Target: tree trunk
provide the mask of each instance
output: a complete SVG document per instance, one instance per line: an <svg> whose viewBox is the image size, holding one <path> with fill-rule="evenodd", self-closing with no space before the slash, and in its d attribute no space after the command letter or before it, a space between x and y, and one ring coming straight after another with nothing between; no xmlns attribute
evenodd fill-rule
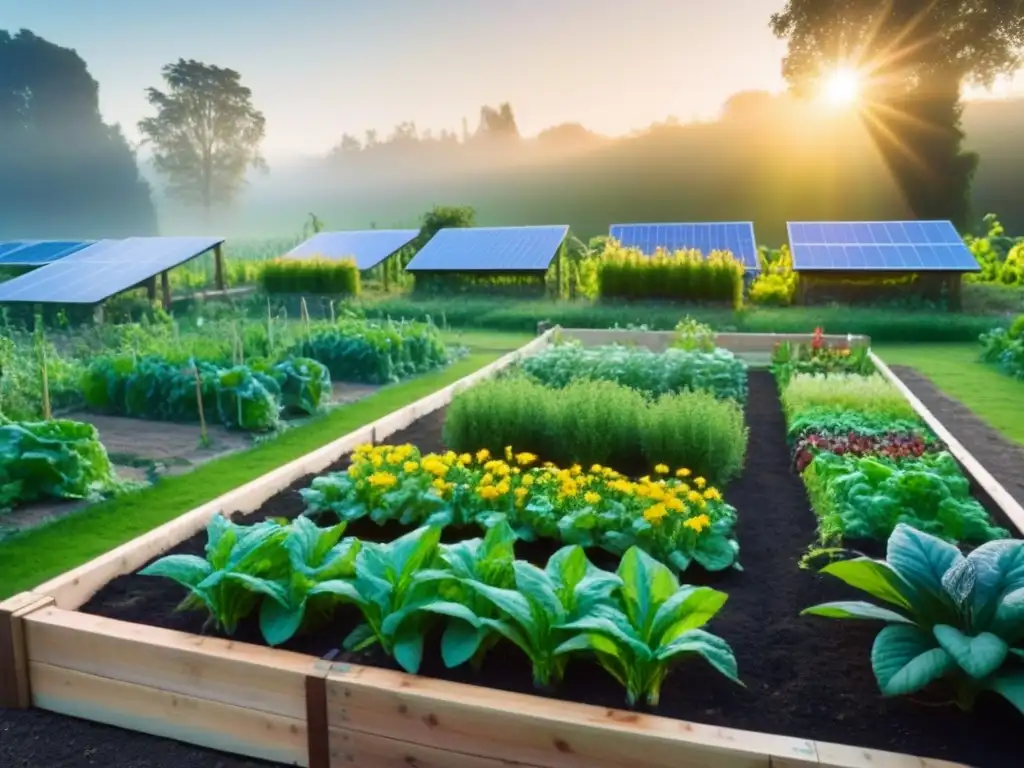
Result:
<svg viewBox="0 0 1024 768"><path fill-rule="evenodd" d="M946 72L934 72L924 76L912 90L900 97L890 97L867 110L864 117L867 127L914 214L920 219L950 220L961 229L970 223L970 187L978 159L976 155L961 151L964 135L960 128L961 111L959 74Z"/></svg>

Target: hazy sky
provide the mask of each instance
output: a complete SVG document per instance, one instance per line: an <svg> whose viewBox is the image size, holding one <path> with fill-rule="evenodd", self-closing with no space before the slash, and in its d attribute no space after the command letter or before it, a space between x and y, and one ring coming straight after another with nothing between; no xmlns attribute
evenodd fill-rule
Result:
<svg viewBox="0 0 1024 768"><path fill-rule="evenodd" d="M123 124L130 138L137 138L136 121L149 112L143 89L160 83L160 67L182 56L239 70L268 120L265 154L317 154L333 146L344 131L362 136L367 127L386 133L399 122L411 118L422 128L459 130L464 115L475 129L480 105L511 101L522 131L529 135L553 124L576 120L602 133L621 134L674 114L684 120L715 115L724 99L738 90L784 88L779 65L786 46L768 30L769 15L785 6L782 0L403 0L191 0L0 0L0 29L27 28L55 43L76 49L100 84L101 107L106 120Z"/></svg>

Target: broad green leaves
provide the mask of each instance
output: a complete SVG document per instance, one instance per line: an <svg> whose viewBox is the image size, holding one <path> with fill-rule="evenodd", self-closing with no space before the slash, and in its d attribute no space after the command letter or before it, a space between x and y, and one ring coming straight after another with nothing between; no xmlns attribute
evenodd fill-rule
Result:
<svg viewBox="0 0 1024 768"><path fill-rule="evenodd" d="M987 689L999 693L1024 712L1024 690L1021 673L1010 658L1024 658L1024 650L1012 647L1024 638L1024 540L1003 540L986 543L965 557L954 545L902 524L897 526L888 541L886 562L864 558L834 563L822 570L896 607L898 611L859 601L826 603L806 609L803 613L833 618L877 620L889 623L877 636L872 651L872 663L881 692L886 696L909 695L939 681L953 688L959 705L970 709L978 692Z"/></svg>

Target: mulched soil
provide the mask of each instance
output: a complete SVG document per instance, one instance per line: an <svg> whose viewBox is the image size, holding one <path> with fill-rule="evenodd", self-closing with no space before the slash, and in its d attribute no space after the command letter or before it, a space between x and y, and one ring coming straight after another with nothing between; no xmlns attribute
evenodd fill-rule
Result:
<svg viewBox="0 0 1024 768"><path fill-rule="evenodd" d="M947 395L937 388L932 381L912 368L904 366L891 366L892 370L921 401L1007 491L1019 503L1024 505L1024 447L1012 441L984 422L960 401Z"/></svg>
<svg viewBox="0 0 1024 768"><path fill-rule="evenodd" d="M744 570L710 574L695 569L686 574L687 581L712 585L729 593L731 599L709 628L732 644L745 688L734 685L697 660L681 666L667 679L657 714L692 721L958 761L982 768L1020 765L1020 715L998 697L983 697L973 715L938 704L936 694L916 700L882 700L870 666L870 647L879 626L798 616L802 608L824 601L857 598L861 594L830 578L796 567L815 537L815 522L800 479L790 471L783 416L774 382L768 372L752 371L747 413L750 435L747 465L742 477L725 489L725 498L739 510L738 534ZM215 766L238 768L257 764L135 735L37 712L0 715L0 766ZM183 592L169 581L131 575L115 579L81 610L103 616L190 632L200 632L204 617L173 612ZM479 678L467 669L445 670L433 637L424 658L423 675L531 693L530 669L519 650L507 644L498 645L487 658ZM623 691L598 666L581 660L571 664L556 697L610 707L624 706ZM333 651L358 620L356 612L343 609L329 625L289 642L289 649L321 656ZM390 442L412 442L424 450L440 449L443 413L435 413L393 437ZM299 514L303 506L296 490L309 484L307 478L271 500L247 520ZM402 530L359 522L346 533L384 541ZM553 544L516 546L519 557L540 561L556 548ZM379 651L347 656L348 661L395 668ZM172 550L176 553L202 553L206 535L199 535ZM236 639L260 643L255 621L241 626ZM608 556L595 552L591 558L602 567L613 566ZM132 752L137 744L149 744L145 757ZM445 538L453 539L476 532L449 532ZM110 752L112 738L117 738L117 759Z"/></svg>

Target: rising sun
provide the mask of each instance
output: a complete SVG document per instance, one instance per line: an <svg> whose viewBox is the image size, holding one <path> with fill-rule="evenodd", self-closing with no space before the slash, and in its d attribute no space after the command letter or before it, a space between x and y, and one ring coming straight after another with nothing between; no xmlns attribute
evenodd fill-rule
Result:
<svg viewBox="0 0 1024 768"><path fill-rule="evenodd" d="M822 82L822 96L825 102L833 106L839 107L850 106L857 102L861 93L862 79L858 71L848 68L840 68L829 73Z"/></svg>

